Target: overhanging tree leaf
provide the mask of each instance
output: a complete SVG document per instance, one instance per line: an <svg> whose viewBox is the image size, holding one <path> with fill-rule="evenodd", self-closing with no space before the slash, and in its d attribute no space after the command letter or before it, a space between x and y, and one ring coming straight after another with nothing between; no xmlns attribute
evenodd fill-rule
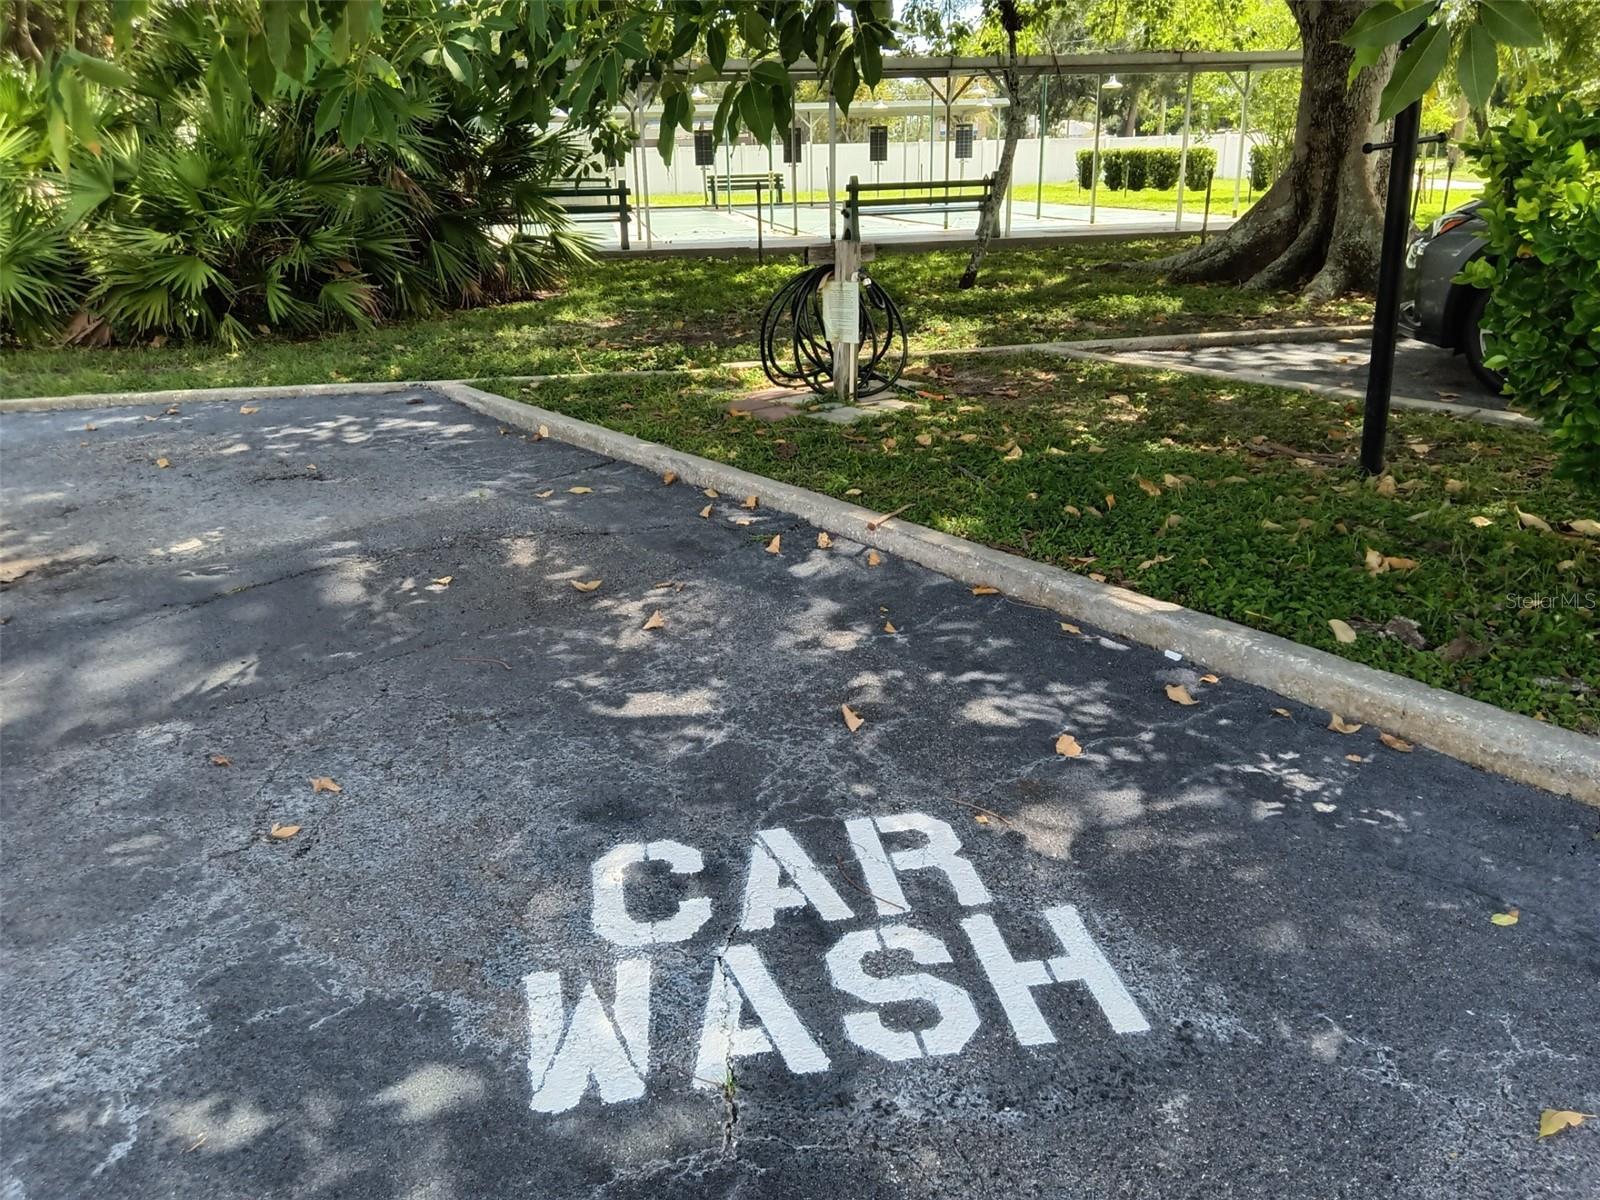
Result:
<svg viewBox="0 0 1600 1200"><path fill-rule="evenodd" d="M1457 75L1463 94L1472 108L1481 111L1486 107L1492 94L1498 73L1498 54L1494 39L1477 23L1468 28L1458 53Z"/></svg>
<svg viewBox="0 0 1600 1200"><path fill-rule="evenodd" d="M1378 115L1380 121L1386 121L1408 105L1420 99L1442 72L1448 60L1450 46L1448 32L1443 25L1431 25L1401 54L1390 80L1383 92Z"/></svg>
<svg viewBox="0 0 1600 1200"><path fill-rule="evenodd" d="M1511 46L1537 46L1545 39L1539 16L1525 0L1480 0L1479 20L1485 30L1496 42Z"/></svg>
<svg viewBox="0 0 1600 1200"><path fill-rule="evenodd" d="M1386 0L1363 13L1352 25L1341 41L1350 47L1379 49L1398 42L1421 26L1433 10L1434 5L1430 3L1414 3L1403 6L1390 0Z"/></svg>

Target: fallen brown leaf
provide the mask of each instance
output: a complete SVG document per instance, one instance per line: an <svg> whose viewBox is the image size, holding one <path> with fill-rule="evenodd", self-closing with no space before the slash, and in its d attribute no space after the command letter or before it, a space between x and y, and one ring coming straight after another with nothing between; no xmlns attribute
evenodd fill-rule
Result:
<svg viewBox="0 0 1600 1200"><path fill-rule="evenodd" d="M757 495L749 495L741 502L741 507L748 510L753 510L757 508L759 503Z"/></svg>
<svg viewBox="0 0 1600 1200"><path fill-rule="evenodd" d="M1082 754L1082 747L1072 735L1064 733L1055 740L1055 752L1062 757L1075 758Z"/></svg>
<svg viewBox="0 0 1600 1200"><path fill-rule="evenodd" d="M1060 622L1059 624L1062 631L1072 634L1081 636L1082 632L1081 628L1074 624L1066 622Z"/></svg>
<svg viewBox="0 0 1600 1200"><path fill-rule="evenodd" d="M170 461L164 457L160 457L155 460L155 465L160 469L165 469L170 467Z"/></svg>
<svg viewBox="0 0 1600 1200"><path fill-rule="evenodd" d="M853 733L864 724L864 719L857 714L848 704L842 704L840 710L848 730Z"/></svg>
<svg viewBox="0 0 1600 1200"><path fill-rule="evenodd" d="M1567 523L1567 527L1575 532L1588 537L1595 537L1600 538L1600 521L1585 518L1572 520Z"/></svg>
<svg viewBox="0 0 1600 1200"><path fill-rule="evenodd" d="M713 509L712 505L708 504L701 509L698 514L701 519L709 518Z"/></svg>
<svg viewBox="0 0 1600 1200"><path fill-rule="evenodd" d="M719 497L719 492L714 488L708 487L703 490L703 495L708 498L714 499Z"/></svg>
<svg viewBox="0 0 1600 1200"><path fill-rule="evenodd" d="M599 579L585 581L577 580L569 581L571 586L576 590L582 593L587 593L592 592L599 588L603 581Z"/></svg>
<svg viewBox="0 0 1600 1200"><path fill-rule="evenodd" d="M1504 912L1491 914L1490 922L1498 926L1507 927L1516 925L1521 917L1519 908L1512 907Z"/></svg>
<svg viewBox="0 0 1600 1200"><path fill-rule="evenodd" d="M663 485L670 485L676 482L678 477L676 473L672 471L667 471L661 477Z"/></svg>
<svg viewBox="0 0 1600 1200"><path fill-rule="evenodd" d="M554 493L554 489L548 489L534 494L536 497L542 499L551 497Z"/></svg>
<svg viewBox="0 0 1600 1200"><path fill-rule="evenodd" d="M777 555L781 553L781 535L775 535L765 547L766 554Z"/></svg>
<svg viewBox="0 0 1600 1200"><path fill-rule="evenodd" d="M239 410L240 414L245 415L251 415L258 412L260 408L253 406L242 406Z"/></svg>
<svg viewBox="0 0 1600 1200"><path fill-rule="evenodd" d="M896 634L898 630L891 621L886 620L883 627L883 632L887 634Z"/></svg>
<svg viewBox="0 0 1600 1200"><path fill-rule="evenodd" d="M1469 523L1475 527L1480 528L1490 527L1494 524L1493 520L1481 515L1475 515L1469 519Z"/></svg>
<svg viewBox="0 0 1600 1200"><path fill-rule="evenodd" d="M1552 532L1550 525L1541 517L1531 513L1525 512L1513 506L1521 525L1526 528L1547 532Z"/></svg>
<svg viewBox="0 0 1600 1200"><path fill-rule="evenodd" d="M310 777L310 783L314 793L328 792L337 794L342 792L342 787L330 777Z"/></svg>
<svg viewBox="0 0 1600 1200"><path fill-rule="evenodd" d="M284 840L294 837L301 829L301 825L285 825L274 822L270 830L270 836L275 839Z"/></svg>
<svg viewBox="0 0 1600 1200"><path fill-rule="evenodd" d="M817 544L818 548L825 549L831 548L832 544L830 535L824 531L818 533L817 540Z"/></svg>
<svg viewBox="0 0 1600 1200"><path fill-rule="evenodd" d="M655 610L642 627L643 631L657 630L664 628L666 623L660 610Z"/></svg>
<svg viewBox="0 0 1600 1200"><path fill-rule="evenodd" d="M1338 619L1329 619L1328 624L1339 644L1353 644L1357 639L1356 631L1345 621Z"/></svg>
<svg viewBox="0 0 1600 1200"><path fill-rule="evenodd" d="M1142 477L1136 477L1135 481L1138 487L1150 497L1159 497L1162 493L1162 489L1151 481Z"/></svg>
<svg viewBox="0 0 1600 1200"><path fill-rule="evenodd" d="M210 757L210 763L215 767L232 767L231 759L222 755L214 755Z"/></svg>
<svg viewBox="0 0 1600 1200"><path fill-rule="evenodd" d="M1003 455L1003 461L1016 461L1023 458L1024 453L1020 446L1013 446L1010 451Z"/></svg>
<svg viewBox="0 0 1600 1200"><path fill-rule="evenodd" d="M1208 673L1200 677L1199 682L1209 684L1216 684L1221 681L1217 675Z"/></svg>
<svg viewBox="0 0 1600 1200"><path fill-rule="evenodd" d="M1396 751L1408 754L1414 750L1412 744L1386 731L1380 731L1378 735L1379 739L1383 744Z"/></svg>
<svg viewBox="0 0 1600 1200"><path fill-rule="evenodd" d="M591 494L593 490L586 486L575 486L567 489L570 494L578 495Z"/></svg>
<svg viewBox="0 0 1600 1200"><path fill-rule="evenodd" d="M1172 702L1186 706L1200 703L1191 696L1186 687L1179 684L1168 684L1165 688L1166 695Z"/></svg>
<svg viewBox="0 0 1600 1200"><path fill-rule="evenodd" d="M544 424L540 424L537 429L536 434L536 439L544 439L550 436L548 427Z"/></svg>
<svg viewBox="0 0 1600 1200"><path fill-rule="evenodd" d="M1363 724L1353 724L1345 722L1341 715L1336 713L1330 713L1331 720L1326 728L1341 734L1354 734L1363 728Z"/></svg>
<svg viewBox="0 0 1600 1200"><path fill-rule="evenodd" d="M918 435L914 439L917 445L924 447L928 447L932 445L933 439L931 435L926 433Z"/></svg>
<svg viewBox="0 0 1600 1200"><path fill-rule="evenodd" d="M999 589L988 585L978 585L971 588L971 594L975 596L982 596L999 594Z"/></svg>
<svg viewBox="0 0 1600 1200"><path fill-rule="evenodd" d="M1274 714L1283 718L1293 720L1292 713L1285 708L1278 707L1271 710Z"/></svg>
<svg viewBox="0 0 1600 1200"><path fill-rule="evenodd" d="M453 575L444 576L432 579L431 583L438 586L447 588L453 580Z"/></svg>
<svg viewBox="0 0 1600 1200"><path fill-rule="evenodd" d="M1358 763L1364 761L1361 755L1351 753L1353 754L1346 754L1344 757L1346 761L1354 762Z"/></svg>
<svg viewBox="0 0 1600 1200"><path fill-rule="evenodd" d="M881 564L882 560L881 556L875 551L869 551L866 557L867 564L869 568L873 568L877 567Z"/></svg>

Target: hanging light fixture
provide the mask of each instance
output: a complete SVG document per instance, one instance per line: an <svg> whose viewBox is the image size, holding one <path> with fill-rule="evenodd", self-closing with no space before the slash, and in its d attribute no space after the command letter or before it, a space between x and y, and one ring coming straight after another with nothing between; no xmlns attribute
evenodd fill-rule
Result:
<svg viewBox="0 0 1600 1200"><path fill-rule="evenodd" d="M1102 86L1103 90L1120 90L1124 85L1119 81L1114 73L1109 76Z"/></svg>

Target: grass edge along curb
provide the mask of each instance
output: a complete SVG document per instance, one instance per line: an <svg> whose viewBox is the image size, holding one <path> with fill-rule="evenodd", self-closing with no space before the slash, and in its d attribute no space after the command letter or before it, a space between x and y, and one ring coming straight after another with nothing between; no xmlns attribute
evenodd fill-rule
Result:
<svg viewBox="0 0 1600 1200"><path fill-rule="evenodd" d="M673 470L685 482L734 494L760 492L765 506L788 512L834 534L880 549L969 585L983 585L1157 649L1170 650L1231 677L1402 736L1480 768L1600 807L1600 739L1554 726L1256 630L897 519L869 529L880 514L843 501L464 384L443 383L436 390L467 407L506 424L535 432L541 425L552 438L660 473Z"/></svg>

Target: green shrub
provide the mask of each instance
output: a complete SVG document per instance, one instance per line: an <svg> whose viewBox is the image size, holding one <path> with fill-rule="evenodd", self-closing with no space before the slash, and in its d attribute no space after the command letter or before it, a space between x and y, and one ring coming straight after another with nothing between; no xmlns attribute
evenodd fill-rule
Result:
<svg viewBox="0 0 1600 1200"><path fill-rule="evenodd" d="M1088 189L1093 186L1094 176L1094 152L1090 150L1079 150L1076 155L1077 178L1080 188Z"/></svg>
<svg viewBox="0 0 1600 1200"><path fill-rule="evenodd" d="M1268 188L1276 173L1276 166L1271 148L1260 143L1250 146L1249 157L1249 177L1251 189L1262 191Z"/></svg>
<svg viewBox="0 0 1600 1200"><path fill-rule="evenodd" d="M1543 422L1560 454L1559 473L1600 492L1600 102L1600 87L1583 94L1552 95L1527 102L1472 150L1486 174L1485 201L1478 211L1488 226L1488 250L1462 273L1460 281L1491 290L1483 324L1487 333L1488 365L1503 371L1514 402Z"/></svg>
<svg viewBox="0 0 1600 1200"><path fill-rule="evenodd" d="M1107 188L1114 190L1122 190L1125 185L1127 156L1127 151L1103 151L1101 155L1102 176Z"/></svg>
<svg viewBox="0 0 1600 1200"><path fill-rule="evenodd" d="M1124 186L1130 190L1142 190L1146 187L1150 160L1150 152L1141 150L1131 150L1126 152L1124 171Z"/></svg>
<svg viewBox="0 0 1600 1200"><path fill-rule="evenodd" d="M323 56L312 87L289 87L280 73L236 79L228 43L209 22L246 22L260 11L242 0L153 6L133 44L86 81L65 75L73 91L73 128L61 131L44 99L60 82L44 69L0 56L0 339L20 341L44 339L76 315L123 339L165 334L237 343L264 331L298 333L514 298L550 286L565 269L587 258L586 245L548 194L555 181L575 172L592 150L561 133L540 133L528 113L513 117L492 91L457 84L458 59L430 58L424 33L452 10L396 4L358 57L316 45L297 52ZM101 85L106 71L140 81L136 88ZM379 37L396 62L379 55Z"/></svg>
<svg viewBox="0 0 1600 1200"><path fill-rule="evenodd" d="M1148 175L1150 187L1159 190L1166 190L1174 188L1177 182L1180 168L1180 155L1177 149L1157 148L1145 152L1149 164Z"/></svg>
<svg viewBox="0 0 1600 1200"><path fill-rule="evenodd" d="M1190 147L1184 173L1185 188L1192 191L1204 191L1213 178L1217 161L1217 151L1208 147Z"/></svg>

